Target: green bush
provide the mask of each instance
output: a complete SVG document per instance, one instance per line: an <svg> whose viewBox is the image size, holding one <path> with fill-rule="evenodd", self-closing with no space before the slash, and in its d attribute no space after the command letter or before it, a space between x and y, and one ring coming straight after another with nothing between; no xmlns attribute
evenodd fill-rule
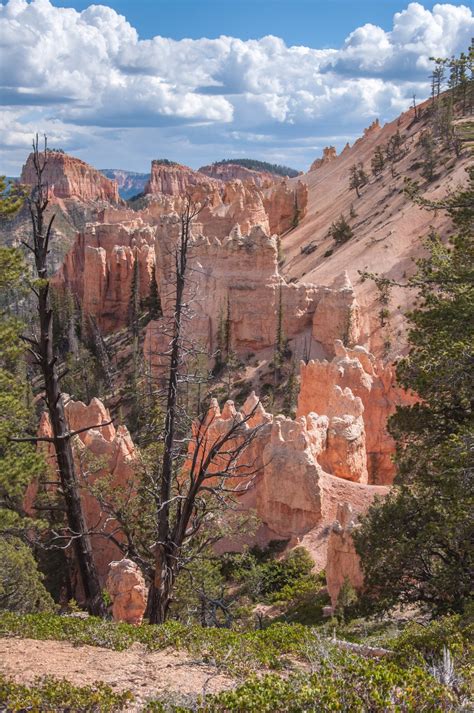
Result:
<svg viewBox="0 0 474 713"><path fill-rule="evenodd" d="M389 645L395 652L397 661L405 665L411 665L427 663L431 664L442 657L444 649L448 649L458 664L467 666L474 653L473 639L474 635L474 624L472 618L462 619L460 615L444 616L425 625L416 622L410 623Z"/></svg>
<svg viewBox="0 0 474 713"><path fill-rule="evenodd" d="M339 245L344 243L351 239L354 235L352 229L342 213L339 218L331 224L328 235L335 241L336 245Z"/></svg>
<svg viewBox="0 0 474 713"><path fill-rule="evenodd" d="M271 713L282 711L289 713L332 711L370 711L374 713L386 713L390 711L423 711L428 712L455 711L453 696L420 668L408 672L390 664L382 664L346 657L336 666L332 660L329 664L322 664L319 671L311 675L294 675L284 679L273 673L262 677L253 676L235 690L209 696L199 705L198 710L213 713L232 711Z"/></svg>
<svg viewBox="0 0 474 713"><path fill-rule="evenodd" d="M387 660L377 661L364 659L327 648L320 651L311 662L313 670L311 674L296 673L284 678L276 674L252 675L244 683L233 689L201 698L195 707L166 705L161 701L150 703L146 710L160 713L170 710L183 713L193 710L205 713L222 713L230 711L238 711L248 713L293 713L331 711L351 711L363 713L416 712L434 713L457 710L456 698L447 688L437 683L433 677L421 668L414 668L408 671Z"/></svg>
<svg viewBox="0 0 474 713"><path fill-rule="evenodd" d="M130 692L115 693L109 686L99 682L91 686L79 687L74 686L67 681L48 677L37 679L33 685L29 686L17 684L9 681L0 674L0 709L13 713L27 711L31 711L39 713L55 713L59 711L66 711L70 713L96 712L104 713L122 710L129 707L129 703L135 699Z"/></svg>
<svg viewBox="0 0 474 713"><path fill-rule="evenodd" d="M311 586L315 592L316 585L321 581L311 573L314 564L308 552L302 547L297 547L280 560L273 559L274 553L271 549L263 550L256 548L246 553L234 557L233 569L227 568L227 572L239 582L243 583L246 591L254 601L280 602L292 600L302 592L306 593Z"/></svg>
<svg viewBox="0 0 474 713"><path fill-rule="evenodd" d="M46 611L54 611L54 602L42 583L43 577L38 570L37 564L29 547L19 539L14 537L0 537L0 610L5 610L23 613Z"/></svg>

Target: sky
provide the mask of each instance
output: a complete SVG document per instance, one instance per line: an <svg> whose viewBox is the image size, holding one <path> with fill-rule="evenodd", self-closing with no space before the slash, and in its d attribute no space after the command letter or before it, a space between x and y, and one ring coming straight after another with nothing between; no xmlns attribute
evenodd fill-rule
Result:
<svg viewBox="0 0 474 713"><path fill-rule="evenodd" d="M353 142L376 117L387 122L409 107L414 92L419 100L429 96L430 56L450 56L466 49L474 32L474 17L469 4L372 0L116 0L93 5L83 0L8 0L0 3L0 173L18 176L35 133L47 133L49 146L62 149L100 168L118 168L147 172L153 158L167 158L196 167L222 158L253 157L305 170L327 144L341 149L347 141Z"/></svg>

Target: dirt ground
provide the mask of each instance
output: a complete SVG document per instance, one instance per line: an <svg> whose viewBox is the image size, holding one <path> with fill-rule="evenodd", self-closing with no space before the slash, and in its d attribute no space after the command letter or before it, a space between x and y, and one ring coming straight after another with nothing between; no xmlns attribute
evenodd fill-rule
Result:
<svg viewBox="0 0 474 713"><path fill-rule="evenodd" d="M116 690L130 690L137 698L136 704L130 707L129 711L139 711L145 701L153 697L170 695L174 700L177 695L194 697L199 694L217 692L235 685L235 681L211 666L201 663L185 652L170 649L161 651L151 652L138 643L123 652L92 646L75 646L68 642L43 641L27 639L3 638L0 642L0 673L19 683L30 683L38 676L50 675L66 679L76 686L89 685L97 681L105 682Z"/></svg>

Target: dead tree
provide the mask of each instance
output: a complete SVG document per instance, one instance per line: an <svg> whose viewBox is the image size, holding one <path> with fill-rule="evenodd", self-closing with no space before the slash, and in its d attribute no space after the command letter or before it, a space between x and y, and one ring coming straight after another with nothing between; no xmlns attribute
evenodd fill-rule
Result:
<svg viewBox="0 0 474 713"><path fill-rule="evenodd" d="M243 463L248 447L257 434L259 427L249 428L248 423L254 413L242 417L239 413L231 422L227 431L210 442L212 419L202 415L191 440L192 457L189 451L189 442L179 431L179 385L182 378L183 353L186 352L184 326L189 299L188 269L192 243L191 226L201 207L188 198L180 217L180 232L174 258L175 282L174 306L171 321L172 327L170 343L162 459L159 469L159 483L156 501L156 541L154 549L154 574L149 596L149 623L161 623L165 621L171 601L176 576L184 564L183 547L197 535L215 507L222 509L223 504L242 488L247 488L252 478L252 464ZM233 485L242 474L244 468L248 477L243 484Z"/></svg>
<svg viewBox="0 0 474 713"><path fill-rule="evenodd" d="M34 362L38 366L42 376L45 401L51 423L52 437L31 437L14 439L19 441L50 442L54 448L59 476L61 492L64 499L68 529L63 539L72 544L89 610L93 614L102 616L105 612L98 576L92 554L91 540L83 510L73 453L72 440L77 433L108 424L95 425L73 432L69 430L65 414L64 402L53 344L53 313L50 305L48 263L48 257L54 214L47 222L45 215L48 204L48 187L44 182L43 176L48 160L46 137L44 151L39 151L38 135L33 143L33 160L37 182L32 190L29 205L32 224L32 243L23 243L33 254L35 272L37 277L32 283L31 288L36 298L39 324L39 334L23 337Z"/></svg>

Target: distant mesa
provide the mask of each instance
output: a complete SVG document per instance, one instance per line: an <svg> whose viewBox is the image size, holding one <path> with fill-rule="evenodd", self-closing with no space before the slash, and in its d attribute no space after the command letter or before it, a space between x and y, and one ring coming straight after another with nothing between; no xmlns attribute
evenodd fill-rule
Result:
<svg viewBox="0 0 474 713"><path fill-rule="evenodd" d="M270 163L267 161L261 161L251 158L227 158L215 162L209 166L203 166L198 170L207 175L210 175L209 171L224 171L226 166L234 166L246 169L258 173L270 173L276 176L280 176L283 178L294 178L300 175L300 171L288 166L282 166L276 163Z"/></svg>

